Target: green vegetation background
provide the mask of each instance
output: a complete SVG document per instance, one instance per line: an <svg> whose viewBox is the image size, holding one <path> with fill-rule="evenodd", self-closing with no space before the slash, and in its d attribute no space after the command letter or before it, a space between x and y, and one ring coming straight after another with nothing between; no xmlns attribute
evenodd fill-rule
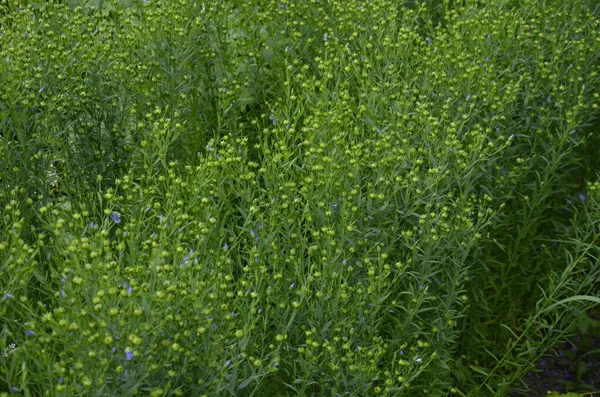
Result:
<svg viewBox="0 0 600 397"><path fill-rule="evenodd" d="M0 393L32 396L49 395L372 396L508 395L544 352L576 330L590 325L584 313L598 303L600 236L599 129L600 8L597 1L317 1L19 1L0 2L0 292Z"/></svg>

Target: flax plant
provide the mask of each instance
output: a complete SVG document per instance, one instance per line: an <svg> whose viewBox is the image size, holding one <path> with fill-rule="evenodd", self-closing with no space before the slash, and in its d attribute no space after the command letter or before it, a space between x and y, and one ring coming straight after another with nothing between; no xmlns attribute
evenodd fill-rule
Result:
<svg viewBox="0 0 600 397"><path fill-rule="evenodd" d="M107 395L196 396L384 396L507 395L542 352L572 332L571 322L599 301L591 295L597 286L597 182L589 181L576 216L559 222L548 215L560 211L558 202L582 189L572 174L591 150L589 125L598 114L600 25L588 1L523 1L516 4L442 1L437 5L392 1L189 1L73 1L26 1L3 14L0 39L0 205L0 314L0 395L102 396Z"/></svg>

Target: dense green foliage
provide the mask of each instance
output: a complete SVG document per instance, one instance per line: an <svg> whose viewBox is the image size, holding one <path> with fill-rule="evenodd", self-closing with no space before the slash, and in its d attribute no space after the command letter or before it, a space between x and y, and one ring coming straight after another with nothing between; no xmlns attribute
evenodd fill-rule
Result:
<svg viewBox="0 0 600 397"><path fill-rule="evenodd" d="M568 335L588 308L598 304L600 241L599 115L600 93L600 21L595 1L396 1L191 1L28 1L0 2L0 257L0 394L71 396L149 395L154 396L374 396L507 395L545 350Z"/></svg>

